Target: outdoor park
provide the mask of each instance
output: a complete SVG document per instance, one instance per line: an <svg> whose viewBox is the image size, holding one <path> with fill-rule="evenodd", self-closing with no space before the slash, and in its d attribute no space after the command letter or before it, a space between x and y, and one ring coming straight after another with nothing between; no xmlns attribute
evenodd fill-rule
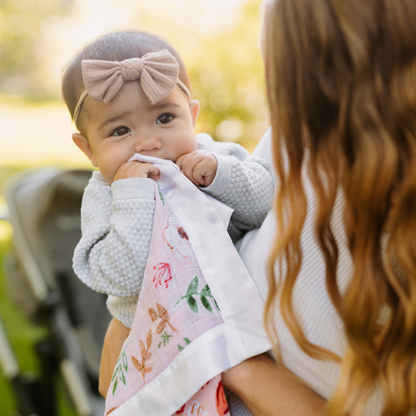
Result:
<svg viewBox="0 0 416 416"><path fill-rule="evenodd" d="M86 42L101 34L120 29L131 29L149 31L167 39L181 54L191 79L193 97L201 102L201 112L196 125L196 132L206 132L216 140L240 143L251 152L269 126L264 96L263 69L259 45L260 17L260 0L151 0L3 0L0 5L0 190L6 181L16 173L29 169L40 169L51 165L63 168L91 168L89 162L71 140L71 134L76 131L60 95L61 70L74 53ZM29 321L10 297L10 287L6 274L0 269L0 317L27 380L36 377L40 367L32 348L37 341L45 336L46 328ZM0 416L16 416L18 407L10 385L0 370ZM0 262L4 261L13 244L13 230L6 221L0 221ZM62 382L57 377L58 415L76 416ZM4 194L0 194L0 204L5 204Z"/></svg>

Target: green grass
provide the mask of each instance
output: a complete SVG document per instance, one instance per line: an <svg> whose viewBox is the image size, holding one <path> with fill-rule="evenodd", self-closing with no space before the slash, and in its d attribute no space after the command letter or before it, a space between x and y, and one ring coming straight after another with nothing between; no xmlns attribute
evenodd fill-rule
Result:
<svg viewBox="0 0 416 416"><path fill-rule="evenodd" d="M0 314L3 325L16 356L22 371L29 376L39 376L39 364L34 351L34 346L37 341L43 339L47 334L47 330L30 322L8 296L7 283L7 279L4 272L3 267L0 267ZM8 381L4 376L0 367L0 416L13 416L17 415L16 410L18 407L13 391ZM72 407L68 402L65 390L61 380L57 377L56 383L58 416L77 416ZM0 224L0 263L2 266L5 253L10 249L11 245L10 231L4 224ZM0 187L2 186L5 179L12 174L22 169L20 168L0 168ZM0 196L0 203L4 202Z"/></svg>
<svg viewBox="0 0 416 416"><path fill-rule="evenodd" d="M33 344L44 336L45 331L30 324L24 317L13 303L9 299L6 292L6 278L2 269L0 276L0 313L4 328L9 338L12 342L14 351L17 352L19 364L24 372L32 372L37 373L39 369L37 361L33 351ZM16 409L16 402L10 386L7 380L1 374L0 379L0 397L3 399L0 407L0 415L8 415L12 409ZM4 253L9 247L9 241L4 241L0 243L0 261L3 261Z"/></svg>

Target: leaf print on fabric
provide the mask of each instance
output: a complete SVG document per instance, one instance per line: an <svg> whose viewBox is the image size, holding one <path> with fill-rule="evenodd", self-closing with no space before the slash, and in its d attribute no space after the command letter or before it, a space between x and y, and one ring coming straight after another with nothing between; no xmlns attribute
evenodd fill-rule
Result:
<svg viewBox="0 0 416 416"><path fill-rule="evenodd" d="M162 341L158 344L158 348L160 348L163 342L163 347L164 347L169 343L169 339L174 336L172 335L168 335L166 331L163 332L165 333L161 335Z"/></svg>
<svg viewBox="0 0 416 416"><path fill-rule="evenodd" d="M211 312L212 312L212 308L208 300L205 296L201 295L201 301L204 307Z"/></svg>
<svg viewBox="0 0 416 416"><path fill-rule="evenodd" d="M128 362L126 352L127 347L134 341L130 341L122 351L120 354L115 367L111 381L111 382L115 381L114 382L112 391L113 397L118 387L118 380L120 379L124 385L125 387L126 385L126 379L124 373L128 373Z"/></svg>
<svg viewBox="0 0 416 416"><path fill-rule="evenodd" d="M164 197L158 185L157 189L158 187L159 196L161 201L163 205L164 206L165 206L165 202Z"/></svg>
<svg viewBox="0 0 416 416"><path fill-rule="evenodd" d="M146 336L146 340L147 348L143 341L139 338L139 345L141 354L142 362L140 362L136 357L132 356L131 359L133 364L138 371L142 374L143 382L146 383L145 378L145 373L149 373L153 370L153 366L149 365L148 362L153 354L148 351L152 343L152 332L150 328Z"/></svg>
<svg viewBox="0 0 416 416"><path fill-rule="evenodd" d="M199 280L197 276L195 276L195 278L189 283L186 294L189 295L197 294L198 287L199 283Z"/></svg>
<svg viewBox="0 0 416 416"><path fill-rule="evenodd" d="M171 266L167 263L159 263L152 268L155 270L157 270L153 278L153 282L155 283L155 287L156 289L162 285L162 280L165 276L165 278L163 282L165 284L165 288L168 288L169 281L171 281L172 277L170 267Z"/></svg>
<svg viewBox="0 0 416 416"><path fill-rule="evenodd" d="M192 342L188 339L190 338L184 337L186 338L183 338L186 344L187 345L188 345ZM184 348L185 347L183 347L179 344L177 344L177 346L180 353Z"/></svg>
<svg viewBox="0 0 416 416"><path fill-rule="evenodd" d="M192 252L191 246L188 235L177 219L176 216L172 214L169 214L165 228L163 232L163 238L168 247L173 250L181 256L185 258L189 257Z"/></svg>
<svg viewBox="0 0 416 416"><path fill-rule="evenodd" d="M186 293L181 297L175 305L175 308L181 300L186 299L187 303L192 312L198 313L199 311L197 302L194 296L200 296L201 302L205 309L206 309L210 312L213 312L213 309L208 299L208 298L212 299L217 309L220 310L215 299L212 295L208 285L205 286L199 294L198 290L199 280L196 275L191 281L188 286Z"/></svg>
<svg viewBox="0 0 416 416"><path fill-rule="evenodd" d="M192 296L188 296L187 298L187 302L190 308L193 312L198 313L198 307L196 299Z"/></svg>
<svg viewBox="0 0 416 416"><path fill-rule="evenodd" d="M202 289L201 294L201 299L202 301L202 297L206 298L208 297L212 299L217 309L220 310L220 309L215 299L211 293L211 291L208 285L208 284Z"/></svg>
<svg viewBox="0 0 416 416"><path fill-rule="evenodd" d="M202 406L199 402L195 401L192 406L191 411L191 415L200 416L210 416L209 412L206 412Z"/></svg>
<svg viewBox="0 0 416 416"><path fill-rule="evenodd" d="M158 303L156 305L158 310L158 314L152 307L148 311L153 322L157 321L155 320L161 319L161 321L158 325L155 331L159 334L165 329L166 325L170 325L169 326L174 332L178 332L170 323L170 317L168 312L163 306Z"/></svg>

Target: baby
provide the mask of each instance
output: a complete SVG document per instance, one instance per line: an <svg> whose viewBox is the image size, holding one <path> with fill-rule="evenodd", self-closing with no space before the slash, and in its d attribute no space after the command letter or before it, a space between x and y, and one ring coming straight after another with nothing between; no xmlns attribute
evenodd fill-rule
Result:
<svg viewBox="0 0 416 416"><path fill-rule="evenodd" d="M194 129L199 110L199 101L191 99L190 84L185 68L177 52L164 40L144 32L127 31L112 33L101 37L84 47L65 68L63 75L63 97L79 132L73 134L73 141L100 171L94 173L85 191L82 204L82 237L74 253L73 265L77 276L92 289L109 295L107 305L111 314L127 327L131 327L141 287L150 245L155 205L154 183L161 175L153 164L129 160L136 154L171 160L177 164L184 175L204 192L232 208L233 213L227 230L235 243L246 231L260 226L271 207L273 196L273 181L267 162L250 156L244 148L234 143L216 142L206 134L195 135Z"/></svg>

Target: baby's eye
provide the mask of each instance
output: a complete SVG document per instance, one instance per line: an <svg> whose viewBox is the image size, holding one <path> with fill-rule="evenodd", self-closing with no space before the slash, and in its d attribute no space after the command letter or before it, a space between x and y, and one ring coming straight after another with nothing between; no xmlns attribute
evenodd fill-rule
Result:
<svg viewBox="0 0 416 416"><path fill-rule="evenodd" d="M157 118L156 123L157 124L161 125L162 124L167 124L171 123L174 119L175 118L172 114L166 113L161 115Z"/></svg>
<svg viewBox="0 0 416 416"><path fill-rule="evenodd" d="M129 133L131 131L128 127L122 126L121 127L117 127L111 134L111 136L122 136Z"/></svg>

